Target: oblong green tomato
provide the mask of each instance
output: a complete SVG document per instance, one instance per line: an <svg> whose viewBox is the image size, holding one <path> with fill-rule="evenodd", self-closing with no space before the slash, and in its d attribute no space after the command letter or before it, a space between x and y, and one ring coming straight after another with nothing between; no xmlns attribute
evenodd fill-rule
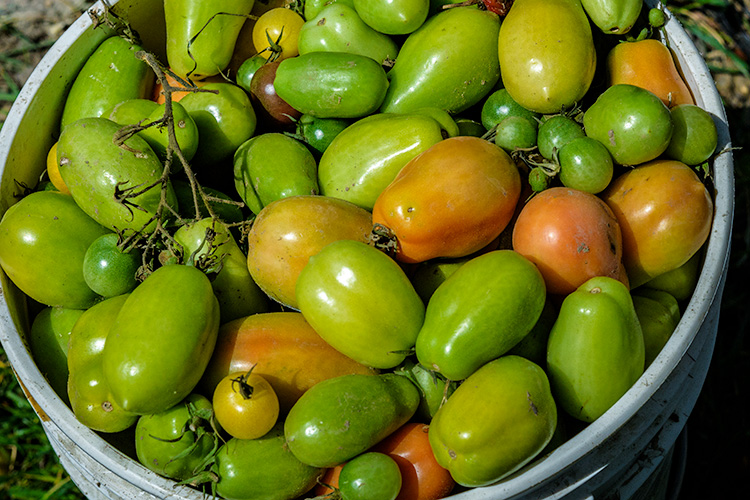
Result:
<svg viewBox="0 0 750 500"><path fill-rule="evenodd" d="M67 355L70 336L73 326L85 310L56 307L46 307L37 314L32 323L27 340L34 361L42 374L65 403L69 404L67 392L68 367L67 362Z"/></svg>
<svg viewBox="0 0 750 500"><path fill-rule="evenodd" d="M39 191L25 197L7 210L0 221L0 265L13 283L28 296L42 304L83 310L94 304L100 298L85 282L82 267L86 249L97 237L111 232L84 213L69 195L53 191Z"/></svg>
<svg viewBox="0 0 750 500"><path fill-rule="evenodd" d="M677 300L667 292L659 290L640 287L632 293L633 302L641 327L644 339L645 351L645 365L647 369L661 351L671 336L680 321L680 309Z"/></svg>
<svg viewBox="0 0 750 500"><path fill-rule="evenodd" d="M120 146L112 141L122 126L104 118L84 118L69 125L63 130L57 148L57 155L60 173L74 200L89 216L104 226L114 230L153 231L156 224L155 218L161 199L161 186L158 182L162 174L163 166L157 155L143 138L137 135L131 137ZM168 179L165 185L167 203L176 209L176 197ZM127 199L125 204L116 198L116 192L122 193L131 188L137 195ZM142 193L147 186L152 186Z"/></svg>
<svg viewBox="0 0 750 500"><path fill-rule="evenodd" d="M628 33L635 23L642 9L644 3L643 0L581 0L582 6L591 20L603 33L617 35L622 35Z"/></svg>
<svg viewBox="0 0 750 500"><path fill-rule="evenodd" d="M382 66L370 57L342 52L311 52L300 56L283 60L278 66L274 83L274 87L278 96L301 113L323 118L359 118L370 114L377 110L382 102L388 87L388 80Z"/></svg>
<svg viewBox="0 0 750 500"><path fill-rule="evenodd" d="M656 158L666 150L670 143L674 127L669 109L657 96L645 89L627 84L617 84L606 89L584 113L583 122L586 135L596 139L607 147L616 163L623 165L637 165Z"/></svg>
<svg viewBox="0 0 750 500"><path fill-rule="evenodd" d="M317 477L323 472L320 468L304 464L291 453L284 436L283 424L279 423L271 431L261 438L250 440L232 438L222 446L216 455L216 464L219 480L216 484L216 493L223 498L229 500L287 500L299 497L312 489L317 482Z"/></svg>
<svg viewBox="0 0 750 500"><path fill-rule="evenodd" d="M353 0L306 0L304 4L304 16L306 20L314 19L323 9L332 4L337 3L346 5L354 9L354 4Z"/></svg>
<svg viewBox="0 0 750 500"><path fill-rule="evenodd" d="M393 368L403 361L409 349L413 347L424 318L424 305L403 271L394 260L368 244L352 240L339 240L326 245L318 254L311 257L299 276L296 285L296 297L300 312L321 337L339 351L358 362L374 368Z"/></svg>
<svg viewBox="0 0 750 500"><path fill-rule="evenodd" d="M610 277L596 277L590 279L565 298L561 306L558 317L550 333L547 354L547 370L555 397L560 408L575 418L585 422L592 422L609 409L636 381L644 371L645 355L644 338L629 290L624 284Z"/></svg>
<svg viewBox="0 0 750 500"><path fill-rule="evenodd" d="M115 401L109 384L104 376L103 348L108 340L112 325L129 295L126 294L104 300L88 309L83 313L73 327L70 336L68 355L68 395L72 409L79 422L94 430L102 432L119 432L132 426L138 418L136 414L124 409Z"/></svg>
<svg viewBox="0 0 750 500"><path fill-rule="evenodd" d="M279 199L299 195L318 195L317 163L311 152L298 140L281 133L265 133L251 138L240 146L234 156L234 183L239 195L253 213L257 214L268 204Z"/></svg>
<svg viewBox="0 0 750 500"><path fill-rule="evenodd" d="M463 380L485 363L502 355L515 345L529 333L539 318L544 307L546 295L544 280L536 267L527 259L512 250L496 250L474 258L460 267L436 289L428 304L424 323L416 340L416 355L421 364L442 374L450 380Z"/></svg>
<svg viewBox="0 0 750 500"><path fill-rule="evenodd" d="M233 84L224 82L213 82L200 87L208 92L190 93L180 100L180 104L185 108L195 122L198 130L199 144L192 162L196 165L214 165L219 162L230 159L240 145L249 139L255 132L257 124L257 117L249 97L243 89Z"/></svg>
<svg viewBox="0 0 750 500"><path fill-rule="evenodd" d="M171 102L175 138L184 158L188 161L192 160L198 148L199 141L197 124L180 102ZM161 159L165 159L169 141L168 124L154 125L140 132L155 152ZM142 124L146 126L162 119L165 115L166 103L157 106Z"/></svg>
<svg viewBox="0 0 750 500"><path fill-rule="evenodd" d="M188 0L165 0L164 9L167 37L167 61L171 70L181 77L188 77L199 80L206 77L219 74L230 62L239 33L254 5L255 0L225 0L220 3L214 2L196 2Z"/></svg>
<svg viewBox="0 0 750 500"><path fill-rule="evenodd" d="M419 404L419 394L417 388L405 377L390 373L378 375L367 375L357 374L345 375L321 381L306 391L291 409L284 423L284 431L290 451L302 462L317 467L331 467L342 463L362 453L396 430L413 416Z"/></svg>
<svg viewBox="0 0 750 500"><path fill-rule="evenodd" d="M388 73L389 87L379 111L403 113L429 106L441 108L453 114L466 110L490 93L500 77L500 66L498 62L497 43L500 21L496 14L471 7L455 7L432 16L416 31L410 34L402 46L397 61Z"/></svg>
<svg viewBox="0 0 750 500"><path fill-rule="evenodd" d="M181 480L191 479L201 472L206 460L213 451L217 437L213 432L210 422L212 407L210 400L200 394L190 394L184 401L160 413L140 416L135 427L135 451L139 462L149 469L165 477Z"/></svg>
<svg viewBox="0 0 750 500"><path fill-rule="evenodd" d="M560 169L558 175L560 180L564 186L595 194L604 190L609 184L613 177L614 167L612 158L607 148L599 141L590 137L580 137L570 141L558 151L558 158Z"/></svg>
<svg viewBox="0 0 750 500"><path fill-rule="evenodd" d="M317 51L341 52L357 54L369 57L381 64L395 60L398 54L398 45L387 35L372 28L363 22L355 10L344 3L338 2L326 6L313 18L307 20L300 30L298 41L299 54L304 54Z"/></svg>
<svg viewBox="0 0 750 500"><path fill-rule="evenodd" d="M136 98L123 101L117 104L106 112L101 116L121 125L132 125L137 124L146 119L159 107L159 104L152 100L144 98Z"/></svg>
<svg viewBox="0 0 750 500"><path fill-rule="evenodd" d="M557 424L557 410L546 374L538 365L522 357L507 355L487 363L463 382L436 414L430 423L429 440L438 463L449 470L458 484L470 487L484 486L500 480L517 470L537 456L551 440Z"/></svg>
<svg viewBox="0 0 750 500"><path fill-rule="evenodd" d="M158 413L178 403L189 394L198 382L209 360L216 341L220 321L219 306L208 277L196 268L178 264L160 267L150 275L131 293L114 322L103 351L104 374L116 402L126 410L140 414Z"/></svg>
<svg viewBox="0 0 750 500"><path fill-rule="evenodd" d="M146 63L136 57L136 53L142 49L139 45L132 44L120 36L113 36L104 40L96 50L88 59L74 81L64 105L61 123L62 131L68 125L82 118L99 117L116 105L126 100L140 98L146 98L150 95L155 79L154 73Z"/></svg>
<svg viewBox="0 0 750 500"><path fill-rule="evenodd" d="M563 108L571 108L586 94L593 80L596 66L596 53L589 21L579 0L517 0L501 24L498 41L498 52L503 84L513 98L524 107L533 111L546 114L559 112Z"/></svg>
<svg viewBox="0 0 750 500"><path fill-rule="evenodd" d="M391 35L406 35L418 29L426 21L430 7L430 0L353 0L355 10L365 23L379 32Z"/></svg>
<svg viewBox="0 0 750 500"><path fill-rule="evenodd" d="M321 157L318 167L318 178L322 195L343 199L371 211L378 196L393 180L406 163L444 138L443 129L439 123L431 117L419 114L378 113L357 121L338 134Z"/></svg>
<svg viewBox="0 0 750 500"><path fill-rule="evenodd" d="M225 224L206 217L197 221L183 225L174 233L174 238L183 248L183 262L191 264L203 259L212 261L211 269L219 269L210 283L219 303L221 324L238 318L267 311L269 304L266 296L254 281L247 268L245 256Z"/></svg>

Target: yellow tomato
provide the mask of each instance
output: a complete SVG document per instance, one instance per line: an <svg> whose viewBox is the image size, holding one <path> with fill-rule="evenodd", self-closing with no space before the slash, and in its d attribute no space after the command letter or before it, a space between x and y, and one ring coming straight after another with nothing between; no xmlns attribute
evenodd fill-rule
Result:
<svg viewBox="0 0 750 500"><path fill-rule="evenodd" d="M220 426L230 435L239 439L255 439L261 437L270 431L278 420L279 412L279 400L274 390L268 381L263 377L252 373L252 368L248 373L236 372L223 378L216 388L213 395L213 406L216 419Z"/></svg>
<svg viewBox="0 0 750 500"><path fill-rule="evenodd" d="M272 61L278 61L298 55L298 34L305 21L300 15L288 8L278 7L266 12L259 17L253 29L252 37L255 48L262 57Z"/></svg>

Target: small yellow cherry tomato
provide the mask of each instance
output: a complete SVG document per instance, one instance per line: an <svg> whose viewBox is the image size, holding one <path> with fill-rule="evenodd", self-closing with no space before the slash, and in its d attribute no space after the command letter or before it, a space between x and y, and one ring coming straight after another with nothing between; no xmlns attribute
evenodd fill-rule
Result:
<svg viewBox="0 0 750 500"><path fill-rule="evenodd" d="M57 159L57 142L50 149L47 156L47 172L51 182L56 189L62 193L70 195L70 191L61 176L59 170Z"/></svg>
<svg viewBox="0 0 750 500"><path fill-rule="evenodd" d="M252 38L255 48L261 56L268 60L278 61L298 55L298 34L305 21L300 15L290 9L282 7L277 7L266 12L259 17L253 29Z"/></svg>
<svg viewBox="0 0 750 500"><path fill-rule="evenodd" d="M279 414L279 402L275 391L268 381L260 375L252 373L252 368L248 373L238 372L230 374L223 378L216 388L213 395L213 404L215 416L221 427L230 435L239 439L255 439L261 437L270 431L277 421Z"/></svg>

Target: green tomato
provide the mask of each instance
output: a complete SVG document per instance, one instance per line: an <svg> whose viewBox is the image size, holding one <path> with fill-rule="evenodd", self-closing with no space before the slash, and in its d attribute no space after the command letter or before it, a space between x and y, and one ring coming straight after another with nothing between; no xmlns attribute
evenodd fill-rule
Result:
<svg viewBox="0 0 750 500"><path fill-rule="evenodd" d="M716 149L718 142L717 129L712 117L709 113L696 105L688 104L682 104L669 109L674 126L674 130L669 145L666 150L666 155L671 158L682 162L688 165L698 165L708 160Z"/></svg>
<svg viewBox="0 0 750 500"><path fill-rule="evenodd" d="M322 154L339 134L352 123L348 120L329 118L319 118L309 115L302 115L297 122L296 129L296 134L303 139L305 143L317 152Z"/></svg>
<svg viewBox="0 0 750 500"><path fill-rule="evenodd" d="M607 277L596 277L590 279L564 299L557 319L550 333L547 354L547 371L557 403L568 414L581 421L592 422L609 409L636 381L644 371L645 355L644 338L629 290L620 281Z"/></svg>
<svg viewBox="0 0 750 500"><path fill-rule="evenodd" d="M490 130L502 122L507 118L512 116L526 118L536 129L540 115L523 107L512 98L506 89L502 88L490 94L484 102L481 111L481 121L486 130Z"/></svg>
<svg viewBox="0 0 750 500"><path fill-rule="evenodd" d="M544 370L527 359L517 356L507 355L486 363L462 383L434 417L429 427L429 440L435 457L440 465L448 469L458 484L470 487L485 486L500 480L528 463L543 450L553 437L557 423L557 409L550 390L550 385Z"/></svg>
<svg viewBox="0 0 750 500"><path fill-rule="evenodd" d="M236 79L236 84L250 94L251 91L251 85L252 79L256 71L267 62L266 58L257 54L250 57L243 62L237 70Z"/></svg>
<svg viewBox="0 0 750 500"><path fill-rule="evenodd" d="M172 71L183 78L188 77L199 80L220 73L230 62L241 29L246 20L245 16L251 13L256 0L225 0L220 3L212 2L195 2L183 0L164 0L164 11L166 26L166 48L167 62Z"/></svg>
<svg viewBox="0 0 750 500"><path fill-rule="evenodd" d="M417 31L410 34L402 46L397 61L388 73L389 87L379 111L403 113L430 106L443 109L453 114L461 112L476 104L493 90L500 77L500 66L498 61L497 44L500 21L496 14L470 7L455 7L430 17Z"/></svg>
<svg viewBox="0 0 750 500"><path fill-rule="evenodd" d="M436 289L428 304L424 323L416 340L416 355L421 364L442 374L450 380L463 380L485 363L502 355L529 333L541 315L546 297L544 280L536 267L528 260L512 250L498 250L481 255L464 264Z"/></svg>
<svg viewBox="0 0 750 500"><path fill-rule="evenodd" d="M354 9L354 0L306 0L304 4L304 16L307 21L314 18L327 6L336 3L344 4Z"/></svg>
<svg viewBox="0 0 750 500"><path fill-rule="evenodd" d="M180 102L171 102L175 136L178 145L186 161L190 162L197 152L199 142L197 124ZM140 133L149 144L157 155L163 160L166 158L169 141L168 126L164 124L151 126ZM166 103L157 106L143 123L143 127L160 120L165 116Z"/></svg>
<svg viewBox="0 0 750 500"><path fill-rule="evenodd" d="M496 126L494 140L495 144L502 148L509 153L519 150L530 149L536 146L537 140L537 128L535 124L523 117L517 116L509 116Z"/></svg>
<svg viewBox="0 0 750 500"><path fill-rule="evenodd" d="M138 284L136 274L141 265L141 252L135 249L125 252L118 245L120 237L116 234L110 233L101 236L92 242L84 255L83 266L84 279L91 289L103 297L112 297L132 291Z"/></svg>
<svg viewBox="0 0 750 500"><path fill-rule="evenodd" d="M612 180L614 169L613 161L608 149L599 141L590 137L579 137L567 143L559 150L558 159L560 165L559 178L563 185L570 188L595 194L604 190Z"/></svg>
<svg viewBox="0 0 750 500"><path fill-rule="evenodd" d="M322 118L359 118L375 112L383 101L388 85L386 74L381 64L366 56L341 52L312 52L283 60L277 68L274 87L278 96L292 107L302 113Z"/></svg>
<svg viewBox="0 0 750 500"><path fill-rule="evenodd" d="M531 331L513 347L508 352L508 354L518 355L527 359L541 366L545 366L546 362L547 345L550 332L557 318L558 313L557 308L552 301L547 300L540 316Z"/></svg>
<svg viewBox="0 0 750 500"><path fill-rule="evenodd" d="M643 332L645 351L645 367L648 368L667 342L676 328L680 319L680 309L677 300L669 292L640 287L632 293L633 304Z"/></svg>
<svg viewBox="0 0 750 500"><path fill-rule="evenodd" d="M257 124L257 117L247 93L241 88L231 83L216 82L207 84L200 88L208 92L195 92L187 95L179 101L193 119L198 129L199 143L192 163L201 166L214 165L232 157L239 146L249 139L255 132Z"/></svg>
<svg viewBox="0 0 750 500"><path fill-rule="evenodd" d="M321 157L318 168L318 177L322 194L344 200L371 211L378 196L393 180L402 168L412 159L444 139L444 130L436 120L422 114L412 113L406 114L378 113L357 121L339 133Z"/></svg>
<svg viewBox="0 0 750 500"><path fill-rule="evenodd" d="M700 267L702 260L701 252L696 252L687 262L677 268L657 276L646 282L644 286L651 288L668 292L679 301L684 301L690 298L696 286L700 273Z"/></svg>
<svg viewBox="0 0 750 500"><path fill-rule="evenodd" d="M113 107L105 112L102 116L122 126L137 124L147 119L159 106L155 101L144 98L135 98L123 101L117 104Z"/></svg>
<svg viewBox="0 0 750 500"><path fill-rule="evenodd" d="M212 426L213 411L210 399L198 394L190 394L184 401L160 413L140 416L135 426L135 450L138 461L149 469L165 477L180 480L185 480L193 478L206 467L206 463L217 445L218 436L214 433Z"/></svg>
<svg viewBox="0 0 750 500"><path fill-rule="evenodd" d="M429 422L445 401L455 390L458 385L457 381L450 381L440 374L429 370L423 366L414 362L411 358L407 358L394 372L407 378L420 390L420 402L414 417L419 421Z"/></svg>
<svg viewBox="0 0 750 500"><path fill-rule="evenodd" d="M411 33L420 27L426 20L429 12L430 0L353 0L354 8L364 22L375 30L379 32L391 35L405 35Z"/></svg>
<svg viewBox="0 0 750 500"><path fill-rule="evenodd" d="M70 196L54 191L40 191L27 196L7 210L0 221L0 265L13 283L25 294L42 304L73 309L84 309L90 307L100 298L85 282L82 270L83 261L87 248L97 237L111 232L85 214Z"/></svg>
<svg viewBox="0 0 750 500"><path fill-rule="evenodd" d="M136 423L138 415L121 407L113 396L111 388L104 375L104 362L103 353L113 324L129 295L125 294L102 301L88 309L77 320L71 332L68 353L68 394L71 408L79 422L94 430L109 433L122 431Z"/></svg>
<svg viewBox="0 0 750 500"><path fill-rule="evenodd" d="M643 0L581 0L584 9L593 22L603 33L615 35L623 35L629 32L637 20L643 7Z"/></svg>
<svg viewBox="0 0 750 500"><path fill-rule="evenodd" d="M319 193L316 161L311 152L299 141L282 133L265 133L251 138L239 147L234 156L234 182L238 193L249 209L256 214L271 202L291 196L302 195L315 195Z"/></svg>
<svg viewBox="0 0 750 500"><path fill-rule="evenodd" d="M353 374L340 376L322 381L308 389L290 410L284 424L284 431L289 449L301 462L318 467L331 467L345 462L366 451L407 422L415 413L420 399L418 389L405 377L390 373L376 375Z"/></svg>
<svg viewBox="0 0 750 500"><path fill-rule="evenodd" d="M100 117L116 105L126 100L139 98L144 99L150 95L155 79L154 73L146 63L136 57L136 53L143 49L139 46L131 43L119 36L113 36L104 40L96 50L88 59L74 81L64 105L61 123L61 129L82 118Z"/></svg>
<svg viewBox="0 0 750 500"><path fill-rule="evenodd" d="M537 137L537 144L540 154L545 158L553 161L557 153L566 144L574 139L585 136L583 129L574 119L562 114L558 114L549 117L539 125Z"/></svg>
<svg viewBox="0 0 750 500"><path fill-rule="evenodd" d="M503 84L513 98L524 107L539 113L554 113L573 107L587 92L593 80L596 66L596 53L589 21L579 0L562 0L550 3L546 0L516 0L501 26L498 41L498 52Z"/></svg>
<svg viewBox="0 0 750 500"><path fill-rule="evenodd" d="M318 476L322 473L322 469L302 463L291 452L284 435L283 424L279 423L263 437L251 440L231 439L221 446L216 456L216 469L220 480L216 484L216 494L227 500L289 500L300 497L312 489L317 483Z"/></svg>
<svg viewBox="0 0 750 500"><path fill-rule="evenodd" d="M104 118L84 118L68 125L63 131L58 142L57 153L60 173L74 200L92 219L113 230L150 232L155 228L157 211L161 202L161 185L159 181L164 168L158 156L141 135L135 135L126 140L123 148L112 140L122 126ZM122 203L116 195L130 189L140 192L144 186L152 186L144 192L127 199L127 203ZM176 209L176 199L171 184L167 179L165 188L167 204Z"/></svg>
<svg viewBox="0 0 750 500"><path fill-rule="evenodd" d="M666 150L670 143L674 127L670 112L666 105L654 94L642 88L627 84L619 84L608 87L584 113L583 122L586 135L597 140L607 147L615 162L622 165L636 165L657 158Z"/></svg>
<svg viewBox="0 0 750 500"><path fill-rule="evenodd" d="M400 492L402 481L401 472L397 463L387 454L376 452L366 452L350 460L342 467L338 481L338 485L342 500L394 500Z"/></svg>
<svg viewBox="0 0 750 500"><path fill-rule="evenodd" d="M357 54L369 57L381 64L395 60L398 54L399 47L389 36L368 26L353 8L340 1L326 6L313 18L309 19L301 28L299 34L298 45L300 54L318 51L340 52Z"/></svg>
<svg viewBox="0 0 750 500"><path fill-rule="evenodd" d="M32 356L38 368L56 392L65 402L69 404L67 392L68 368L67 356L71 331L75 323L84 311L79 309L72 309L57 307L46 307L37 314L32 323L27 339Z"/></svg>
<svg viewBox="0 0 750 500"><path fill-rule="evenodd" d="M199 262L208 266L210 272L215 274L210 282L219 304L221 322L224 323L253 314L266 312L269 306L267 297L255 282L249 272L245 256L226 225L209 217L181 226L174 234L175 241L183 246L183 261L191 265Z"/></svg>
<svg viewBox="0 0 750 500"><path fill-rule="evenodd" d="M190 393L199 381L212 353L218 332L220 318L219 305L207 276L196 268L178 264L160 267L146 278L129 296L113 324L102 354L104 375L111 389L115 402L127 411L139 414L159 413L178 403Z"/></svg>
<svg viewBox="0 0 750 500"><path fill-rule="evenodd" d="M320 336L336 349L358 362L376 368L393 368L403 361L409 349L413 347L424 318L424 304L400 266L384 253L365 243L352 240L339 240L328 244L319 252L311 257L298 278L295 291L299 310Z"/></svg>

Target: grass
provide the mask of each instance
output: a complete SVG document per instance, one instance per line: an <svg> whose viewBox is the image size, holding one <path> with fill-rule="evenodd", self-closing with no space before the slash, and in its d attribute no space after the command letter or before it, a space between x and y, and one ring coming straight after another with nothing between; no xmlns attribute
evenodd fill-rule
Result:
<svg viewBox="0 0 750 500"><path fill-rule="evenodd" d="M750 323L750 288L746 285L750 270L750 157L750 103L738 104L727 100L727 109L734 150L736 185L736 207L731 257L721 314L721 324L711 367L702 392L688 423L688 460L681 498L745 497L744 480L750 470L750 416L744 403L750 394L748 331ZM0 348L0 498L16 500L49 499L74 500L84 498L66 474L49 444L37 416L25 398ZM742 3L725 0L667 1L684 26L703 47L703 53L716 52L724 55L720 62L708 61L714 75L750 75L747 57L750 53L737 43L739 32L750 42L750 12L740 16L737 10ZM44 50L51 42L29 42L21 50L0 54L0 76L8 90L0 93L0 103L13 101L22 83L14 80L5 69L21 63L28 51ZM0 127L4 117L0 110Z"/></svg>

